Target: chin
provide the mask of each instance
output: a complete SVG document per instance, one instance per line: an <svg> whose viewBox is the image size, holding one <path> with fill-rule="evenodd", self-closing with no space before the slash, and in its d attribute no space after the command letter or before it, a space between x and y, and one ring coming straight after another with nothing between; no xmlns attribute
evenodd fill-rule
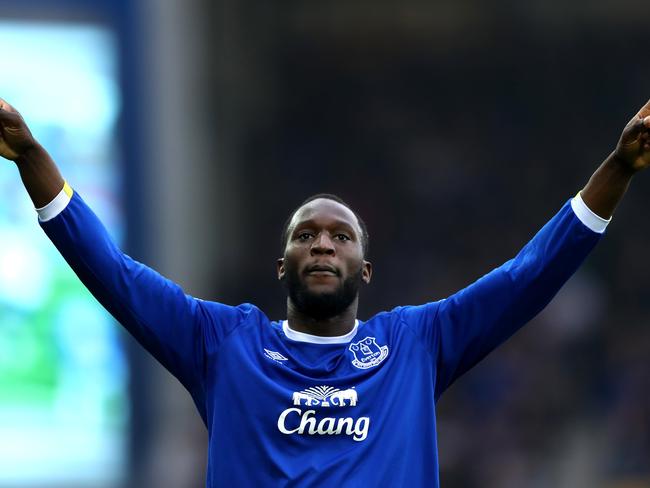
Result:
<svg viewBox="0 0 650 488"><path fill-rule="evenodd" d="M339 293L341 288L340 285L326 284L321 284L313 285L313 284L305 287L305 292L315 295L335 295Z"/></svg>
<svg viewBox="0 0 650 488"><path fill-rule="evenodd" d="M340 276L324 277L319 278L309 277L305 279L289 268L287 278L284 283L288 291L289 297L296 308L305 314L317 319L327 319L343 313L354 301L357 296L360 282L360 274L344 279Z"/></svg>

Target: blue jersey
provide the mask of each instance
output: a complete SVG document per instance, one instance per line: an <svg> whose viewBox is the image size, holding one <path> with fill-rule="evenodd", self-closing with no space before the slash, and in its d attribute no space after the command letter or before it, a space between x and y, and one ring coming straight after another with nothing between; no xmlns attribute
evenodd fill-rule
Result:
<svg viewBox="0 0 650 488"><path fill-rule="evenodd" d="M77 192L63 211L41 226L79 277L104 307L187 388L209 432L207 486L273 486L338 487L379 486L438 487L435 403L449 385L539 312L570 277L601 237L579 219L568 201L516 256L449 298L417 306L402 306L357 323L350 333L340 337L317 337L291 330L285 321L271 321L253 304L230 306L187 296L179 286L121 252Z"/></svg>

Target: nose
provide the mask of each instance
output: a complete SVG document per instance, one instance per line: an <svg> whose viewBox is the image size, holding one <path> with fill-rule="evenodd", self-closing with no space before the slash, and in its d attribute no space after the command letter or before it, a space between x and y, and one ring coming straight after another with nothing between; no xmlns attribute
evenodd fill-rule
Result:
<svg viewBox="0 0 650 488"><path fill-rule="evenodd" d="M310 250L311 255L316 255L321 254L334 255L335 253L335 249L333 241L327 233L321 232L314 240Z"/></svg>

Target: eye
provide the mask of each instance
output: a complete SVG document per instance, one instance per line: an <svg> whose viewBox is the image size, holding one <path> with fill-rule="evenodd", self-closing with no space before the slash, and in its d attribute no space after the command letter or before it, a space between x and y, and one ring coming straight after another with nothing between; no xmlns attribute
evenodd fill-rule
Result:
<svg viewBox="0 0 650 488"><path fill-rule="evenodd" d="M297 239L301 241L305 241L309 239L309 238L313 236L313 234L308 232L302 232L297 235Z"/></svg>
<svg viewBox="0 0 650 488"><path fill-rule="evenodd" d="M349 241L350 239L350 237L345 234L336 234L335 237L340 240L343 241Z"/></svg>

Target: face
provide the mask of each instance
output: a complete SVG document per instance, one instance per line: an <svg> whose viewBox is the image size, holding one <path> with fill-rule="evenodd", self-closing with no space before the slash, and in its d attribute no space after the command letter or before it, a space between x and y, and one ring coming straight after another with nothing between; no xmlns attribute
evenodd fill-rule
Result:
<svg viewBox="0 0 650 488"><path fill-rule="evenodd" d="M294 215L289 226L284 258L278 260L278 278L284 282L293 305L301 312L316 319L325 319L341 314L357 297L361 283L369 283L372 271L371 264L363 259L362 232L354 213L343 205L328 199L316 199L301 207Z"/></svg>

